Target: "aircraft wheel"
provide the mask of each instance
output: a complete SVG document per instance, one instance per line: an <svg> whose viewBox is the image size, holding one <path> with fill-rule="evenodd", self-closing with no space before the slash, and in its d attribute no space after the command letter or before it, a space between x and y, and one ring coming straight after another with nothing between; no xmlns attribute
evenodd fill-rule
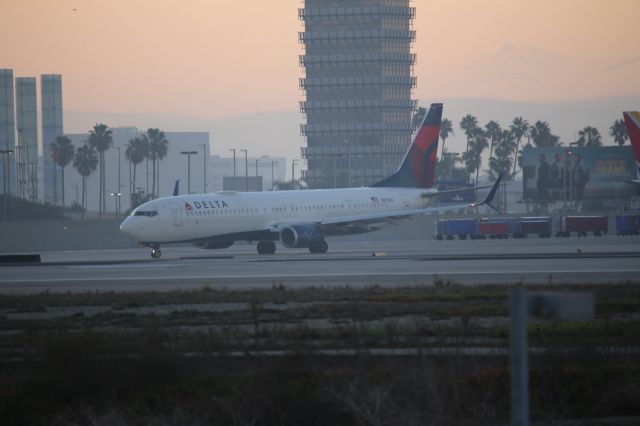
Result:
<svg viewBox="0 0 640 426"><path fill-rule="evenodd" d="M322 242L312 245L308 248L311 253L320 253L322 254L327 252L328 250L328 246L327 242L323 240Z"/></svg>
<svg viewBox="0 0 640 426"><path fill-rule="evenodd" d="M154 259L159 259L161 256L161 250L158 248L153 248L151 251L151 257Z"/></svg>
<svg viewBox="0 0 640 426"><path fill-rule="evenodd" d="M263 255L265 254L270 255L275 253L276 249L275 243L272 241L262 241L258 242L257 247L258 254Z"/></svg>

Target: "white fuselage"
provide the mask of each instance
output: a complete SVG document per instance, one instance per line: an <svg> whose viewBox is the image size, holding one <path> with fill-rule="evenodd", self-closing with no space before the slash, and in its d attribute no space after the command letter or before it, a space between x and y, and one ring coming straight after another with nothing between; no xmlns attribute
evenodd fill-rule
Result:
<svg viewBox="0 0 640 426"><path fill-rule="evenodd" d="M140 242L151 243L187 242L231 234L269 230L279 225L302 224L312 224L337 218L426 208L432 199L420 196L425 193L438 191L430 189L398 188L364 188L307 190L264 192L222 192L194 195L183 195L156 199L139 206L122 223L121 230Z"/></svg>

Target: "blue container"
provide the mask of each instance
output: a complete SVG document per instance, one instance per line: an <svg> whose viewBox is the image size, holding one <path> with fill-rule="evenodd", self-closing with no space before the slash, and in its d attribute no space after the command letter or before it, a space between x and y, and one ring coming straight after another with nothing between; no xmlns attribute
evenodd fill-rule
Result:
<svg viewBox="0 0 640 426"><path fill-rule="evenodd" d="M479 223L477 219L448 219L446 225L446 234L451 235L464 236L479 235Z"/></svg>
<svg viewBox="0 0 640 426"><path fill-rule="evenodd" d="M640 230L640 215L616 215L616 231L618 235L638 235Z"/></svg>
<svg viewBox="0 0 640 426"><path fill-rule="evenodd" d="M552 233L552 217L521 217L520 220L521 233L525 235L534 234L538 234L539 237L545 238L550 237Z"/></svg>

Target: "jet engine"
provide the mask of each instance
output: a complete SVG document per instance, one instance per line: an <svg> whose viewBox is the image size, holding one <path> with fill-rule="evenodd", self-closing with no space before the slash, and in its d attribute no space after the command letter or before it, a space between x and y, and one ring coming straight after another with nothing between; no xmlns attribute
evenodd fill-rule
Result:
<svg viewBox="0 0 640 426"><path fill-rule="evenodd" d="M288 248L307 248L313 245L316 245L324 241L324 236L318 228L312 225L291 225L283 228L280 232L279 238L281 243Z"/></svg>
<svg viewBox="0 0 640 426"><path fill-rule="evenodd" d="M198 248L203 249L222 249L227 248L234 244L234 241L218 241L214 242L202 242L194 243L193 245Z"/></svg>

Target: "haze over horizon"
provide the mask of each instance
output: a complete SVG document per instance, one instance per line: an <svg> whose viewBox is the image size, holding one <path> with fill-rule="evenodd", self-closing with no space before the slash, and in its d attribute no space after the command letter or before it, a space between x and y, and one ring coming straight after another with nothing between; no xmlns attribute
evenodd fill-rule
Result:
<svg viewBox="0 0 640 426"><path fill-rule="evenodd" d="M98 120L113 126L128 125L161 127L167 130L210 130L213 153L226 153L228 148L243 145L254 152L297 157L304 142L298 127L304 117L296 111L303 96L297 80L304 75L297 56L304 53L297 34L303 27L296 10L304 5L297 0L268 3L255 0L240 2L121 0L84 2L77 0L29 0L14 2L0 0L0 68L12 68L16 76L62 73L66 129L68 133L86 131ZM461 141L457 115L469 113L477 115L481 124L492 118L506 125L509 105L523 108L512 112L531 120L548 120L552 130L565 141L585 125L596 125L608 144L608 127L623 109L640 108L640 56L636 47L640 32L636 23L640 7L638 0L480 1L414 0L417 64L414 71L419 83L413 94L422 106L432 101L445 101L445 116L453 120L456 132L452 147ZM585 112L545 117L545 106L583 105ZM267 128L252 129L251 119Z"/></svg>

